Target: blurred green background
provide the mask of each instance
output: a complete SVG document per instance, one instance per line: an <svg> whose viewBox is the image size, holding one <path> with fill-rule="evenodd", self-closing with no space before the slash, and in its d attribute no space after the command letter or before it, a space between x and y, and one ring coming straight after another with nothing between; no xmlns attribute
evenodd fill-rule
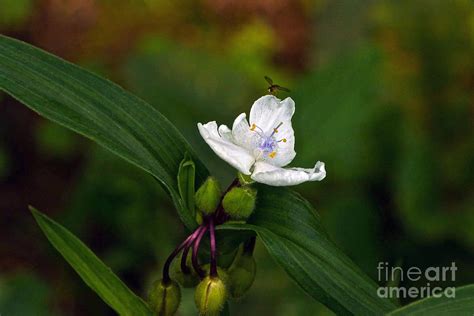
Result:
<svg viewBox="0 0 474 316"><path fill-rule="evenodd" d="M164 1L157 0L0 0L0 32L33 44L113 80L148 101L172 121L200 153L210 170L226 184L235 172L213 154L197 133L196 123L212 120L229 124L237 114L249 110L253 100L266 93L265 75L290 88L297 107L294 122L297 140L295 165L310 167L317 159L326 162L328 176L323 182L305 184L296 188L315 205L334 241L369 275L376 279L378 261L421 267L447 265L455 261L458 267L456 285L474 283L474 3L470 0L371 1L287 0L264 1L238 0ZM164 260L185 233L166 194L152 178L83 138L45 120L7 96L0 93L0 315L114 315L82 281L48 243L26 208L29 203L53 217L82 239L137 292L144 296L148 285L157 277ZM253 288L243 300L230 306L237 315L326 315L332 313L301 292L258 243L257 248L258 274ZM180 315L195 315L192 291L185 291Z"/></svg>

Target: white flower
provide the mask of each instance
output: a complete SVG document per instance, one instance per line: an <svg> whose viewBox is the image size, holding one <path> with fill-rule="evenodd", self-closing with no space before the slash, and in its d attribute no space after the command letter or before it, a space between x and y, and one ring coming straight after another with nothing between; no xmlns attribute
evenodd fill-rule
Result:
<svg viewBox="0 0 474 316"><path fill-rule="evenodd" d="M198 123L198 128L201 135L214 152L221 158L244 174L251 175L252 179L258 182L274 186L287 186L299 184L308 181L319 181L325 178L326 174L324 163L318 161L313 169L293 168L282 168L290 163L296 155L294 148L295 140L291 120L295 110L295 103L290 97L282 101L272 95L266 95L256 100L250 111L250 125L244 112L235 119L231 131L225 124L218 127L215 121L204 124Z"/></svg>

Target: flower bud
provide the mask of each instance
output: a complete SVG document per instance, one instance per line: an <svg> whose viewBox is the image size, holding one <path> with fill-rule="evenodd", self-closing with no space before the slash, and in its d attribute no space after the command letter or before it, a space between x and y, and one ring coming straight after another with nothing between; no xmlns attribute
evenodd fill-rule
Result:
<svg viewBox="0 0 474 316"><path fill-rule="evenodd" d="M249 290L253 283L255 278L256 272L256 263L252 255L246 254L242 254L236 258L234 262L230 268L228 272L229 296L235 299L243 297L245 293Z"/></svg>
<svg viewBox="0 0 474 316"><path fill-rule="evenodd" d="M219 204L221 197L222 193L218 181L214 178L209 176L206 180L198 190L195 195L195 202L198 209L202 212L207 215L213 214Z"/></svg>
<svg viewBox="0 0 474 316"><path fill-rule="evenodd" d="M203 222L203 216L201 212L196 212L196 214L195 219L198 225L201 225Z"/></svg>
<svg viewBox="0 0 474 316"><path fill-rule="evenodd" d="M227 297L227 292L225 284L220 278L207 276L197 285L195 293L195 302L198 309L200 315L212 316L216 315L217 316L223 308L225 304Z"/></svg>
<svg viewBox="0 0 474 316"><path fill-rule="evenodd" d="M252 213L255 207L256 195L257 194L256 190L249 187L235 187L229 192L225 196L222 203L225 210L227 214L229 214L232 219L241 220L246 220Z"/></svg>
<svg viewBox="0 0 474 316"><path fill-rule="evenodd" d="M181 298L181 291L179 286L176 282L171 280L168 284L164 284L163 280L158 280L153 283L152 288L149 294L149 304L152 309L157 315L170 316L175 314L179 306Z"/></svg>
<svg viewBox="0 0 474 316"><path fill-rule="evenodd" d="M217 272L219 279L221 279L226 285L228 282L228 273L224 269L219 266L217 266ZM210 268L210 264L206 264L202 265L202 269L205 271L206 276L209 276Z"/></svg>
<svg viewBox="0 0 474 316"><path fill-rule="evenodd" d="M229 270L228 276L229 292L229 296L235 299L240 298L245 295L252 285L255 278L256 271L257 269L256 265L255 260L252 255L243 254L237 258L232 265Z"/></svg>

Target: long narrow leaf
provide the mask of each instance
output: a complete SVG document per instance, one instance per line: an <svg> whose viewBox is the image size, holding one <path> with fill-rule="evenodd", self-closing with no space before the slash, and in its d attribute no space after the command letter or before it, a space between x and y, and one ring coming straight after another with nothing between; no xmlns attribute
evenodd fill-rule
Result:
<svg viewBox="0 0 474 316"><path fill-rule="evenodd" d="M199 184L207 175L207 170L199 161L186 141L173 125L153 107L142 100L127 92L117 85L70 63L23 42L0 35L0 88L41 115L89 138L156 177L169 192L176 206L181 210L185 208L178 193L177 177L179 166L186 152L190 153L192 159L196 165L196 179ZM184 218L184 222L190 229L195 224Z"/></svg>
<svg viewBox="0 0 474 316"><path fill-rule="evenodd" d="M456 288L455 291L455 297L451 297L443 296L438 298L432 297L420 300L396 310L389 314L390 316L413 315L418 315L441 316L447 315L472 316L474 313L474 284Z"/></svg>
<svg viewBox="0 0 474 316"><path fill-rule="evenodd" d="M259 236L270 253L285 270L307 293L339 314L372 315L384 314L397 308L390 300L377 297L377 284L367 276L329 240L314 209L302 197L288 189L280 188L269 188L261 186L258 192L257 207L255 213L246 224L231 224L223 225L222 229L239 229L254 230Z"/></svg>
<svg viewBox="0 0 474 316"><path fill-rule="evenodd" d="M50 242L55 247L90 288L96 292L104 301L120 315L153 315L145 303L138 297L82 242L66 229L34 208L30 207L31 211L40 227Z"/></svg>

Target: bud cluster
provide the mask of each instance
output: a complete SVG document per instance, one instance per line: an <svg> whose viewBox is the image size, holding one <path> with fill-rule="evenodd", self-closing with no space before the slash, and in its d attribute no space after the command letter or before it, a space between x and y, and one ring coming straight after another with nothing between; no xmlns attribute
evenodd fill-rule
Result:
<svg viewBox="0 0 474 316"><path fill-rule="evenodd" d="M223 212L232 220L246 221L254 211L256 203L257 190L252 187L253 182L245 175L239 174L238 180L234 181L234 183L223 195L218 181L212 177L208 177L207 179L197 191L195 197L195 202L198 212L197 216L200 221L204 217Z"/></svg>
<svg viewBox="0 0 474 316"><path fill-rule="evenodd" d="M180 286L187 288L195 287L195 303L201 315L219 315L228 299L238 299L245 295L253 283L256 272L256 265L253 256L253 249L255 245L255 237L251 237L238 251L234 248L232 261L228 261L229 267L217 267L217 247L215 235L215 226L230 220L246 221L255 209L257 193L256 189L252 187L252 180L243 175L239 176L223 194L217 179L209 177L195 193L196 220L200 225L186 240L173 251L166 261L163 270L163 278L153 284L149 296L150 306L157 315L174 315L178 309L181 298ZM199 250L202 239L209 231L210 255L209 264L200 264ZM176 263L172 266L173 260L182 252L181 261Z"/></svg>

